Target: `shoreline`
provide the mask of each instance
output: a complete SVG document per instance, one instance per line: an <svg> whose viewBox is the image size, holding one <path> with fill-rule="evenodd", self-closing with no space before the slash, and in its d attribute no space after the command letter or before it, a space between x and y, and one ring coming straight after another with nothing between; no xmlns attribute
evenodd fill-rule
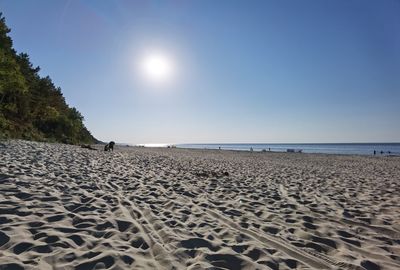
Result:
<svg viewBox="0 0 400 270"><path fill-rule="evenodd" d="M267 155L268 153L275 154L279 154L298 155L296 154L307 155L336 156L359 157L375 157L379 158L390 157L395 157L400 158L400 154L380 154L380 153L375 155L371 154L358 154L328 153L320 153L298 152L275 151L264 151L266 152L256 150L252 151L248 150L226 149L201 148L194 148L172 147L155 147L135 146L128 146L133 148L138 147L138 148L155 149L161 150L166 149L177 149L195 151L212 151L219 152L224 151L236 153L250 153Z"/></svg>
<svg viewBox="0 0 400 270"><path fill-rule="evenodd" d="M295 149L294 148L295 152L290 152L282 150L283 151L269 150L264 151L262 150L250 150L245 149L241 150L237 149L228 149L220 148L222 149L206 148L192 148L176 147L172 147L175 148L179 149L200 150L206 150L227 151L245 152L264 153L283 153L292 154L296 153L303 154L313 154L330 155L334 155L359 156L393 156L400 157L400 154L396 153L390 154L385 152L381 154L381 153L377 151L378 152L374 155L373 152L371 154L353 153L335 153L313 152L306 152L302 150L304 149ZM162 147L147 147L150 148L164 148ZM302 152L297 152L300 150Z"/></svg>

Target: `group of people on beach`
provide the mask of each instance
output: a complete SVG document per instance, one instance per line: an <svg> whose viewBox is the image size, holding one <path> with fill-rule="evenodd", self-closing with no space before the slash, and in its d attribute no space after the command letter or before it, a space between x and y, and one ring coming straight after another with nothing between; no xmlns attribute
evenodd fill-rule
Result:
<svg viewBox="0 0 400 270"><path fill-rule="evenodd" d="M391 153L391 151L389 151L385 152L381 150L379 153L382 154L386 153L390 155ZM378 154L377 153L376 149L375 151L374 149L374 155Z"/></svg>

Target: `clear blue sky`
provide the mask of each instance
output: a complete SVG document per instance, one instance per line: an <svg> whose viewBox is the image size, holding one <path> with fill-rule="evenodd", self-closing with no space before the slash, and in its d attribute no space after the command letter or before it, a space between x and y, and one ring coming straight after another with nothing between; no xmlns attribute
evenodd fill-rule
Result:
<svg viewBox="0 0 400 270"><path fill-rule="evenodd" d="M40 66L42 75L49 75L57 86L61 87L67 102L83 113L87 127L99 140L132 143L285 142L400 142L400 0L274 1L108 1L0 0L0 8L12 30L11 35L17 52L27 52L34 64ZM143 81L135 67L143 53L149 48L161 51L171 58L176 69L174 81L163 88Z"/></svg>

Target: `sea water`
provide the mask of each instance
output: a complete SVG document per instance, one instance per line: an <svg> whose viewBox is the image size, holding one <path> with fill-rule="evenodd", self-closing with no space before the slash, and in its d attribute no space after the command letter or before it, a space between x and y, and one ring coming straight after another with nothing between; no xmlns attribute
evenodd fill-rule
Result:
<svg viewBox="0 0 400 270"><path fill-rule="evenodd" d="M318 143L296 144L292 143L288 144L245 144L239 143L237 144L178 144L175 146L179 148L202 149L210 149L233 150L250 151L251 149L254 151L266 151L285 152L289 149L294 149L296 152L300 150L304 153L314 153L337 154L346 154L369 155L373 155L375 150L376 155L400 155L400 143L324 143L322 144Z"/></svg>

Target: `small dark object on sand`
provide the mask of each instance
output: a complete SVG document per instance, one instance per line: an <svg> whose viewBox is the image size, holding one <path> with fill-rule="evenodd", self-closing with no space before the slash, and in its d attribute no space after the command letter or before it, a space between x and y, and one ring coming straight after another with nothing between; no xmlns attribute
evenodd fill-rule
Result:
<svg viewBox="0 0 400 270"><path fill-rule="evenodd" d="M115 143L116 142L112 141L111 142L106 145L105 144L104 151L113 151L113 146L114 148Z"/></svg>
<svg viewBox="0 0 400 270"><path fill-rule="evenodd" d="M81 148L84 148L92 150L96 150L98 149L94 148L90 145L81 145Z"/></svg>

